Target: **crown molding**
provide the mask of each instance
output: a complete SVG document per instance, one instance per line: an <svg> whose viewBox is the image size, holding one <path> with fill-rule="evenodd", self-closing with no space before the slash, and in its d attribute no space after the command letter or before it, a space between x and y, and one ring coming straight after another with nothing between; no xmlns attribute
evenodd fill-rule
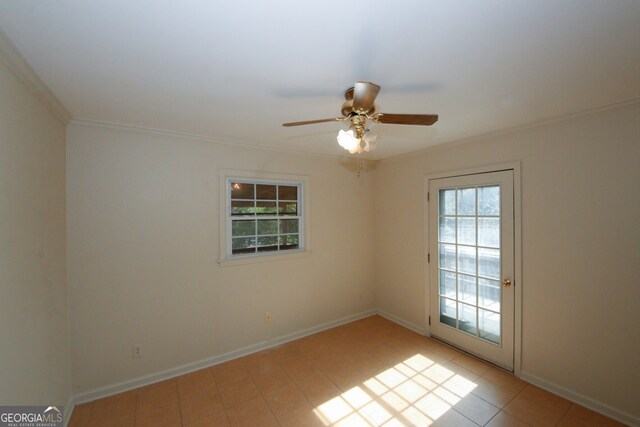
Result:
<svg viewBox="0 0 640 427"><path fill-rule="evenodd" d="M143 134L160 136L187 140L210 143L237 148L241 148L262 151L283 153L311 157L318 157L328 159L347 159L351 160L356 157L348 157L342 154L331 154L291 149L253 143L238 139L214 137L156 128L112 122L101 121L88 119L73 118L70 122L70 126L81 126L110 129L122 131L134 132ZM375 162L375 160L362 158L366 162Z"/></svg>
<svg viewBox="0 0 640 427"><path fill-rule="evenodd" d="M581 118L609 111L628 107L640 104L640 97L634 97L622 101L608 104L573 113L533 122L526 124L496 131L442 143L426 148L405 153L395 156L388 157L380 160L386 162L400 160L425 153L459 146L470 145L489 142L494 139L544 127L562 123Z"/></svg>
<svg viewBox="0 0 640 427"><path fill-rule="evenodd" d="M35 95L42 104L65 126L70 122L72 116L51 90L41 79L11 41L7 35L0 29L0 59Z"/></svg>

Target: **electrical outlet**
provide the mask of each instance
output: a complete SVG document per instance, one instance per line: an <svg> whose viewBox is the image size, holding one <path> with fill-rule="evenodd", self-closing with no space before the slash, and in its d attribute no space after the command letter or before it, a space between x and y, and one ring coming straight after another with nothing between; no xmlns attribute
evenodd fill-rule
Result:
<svg viewBox="0 0 640 427"><path fill-rule="evenodd" d="M270 312L266 312L265 315L265 322L267 323L271 323L272 321L272 313Z"/></svg>
<svg viewBox="0 0 640 427"><path fill-rule="evenodd" d="M142 347L140 346L133 346L132 351L132 358L138 358L142 357Z"/></svg>

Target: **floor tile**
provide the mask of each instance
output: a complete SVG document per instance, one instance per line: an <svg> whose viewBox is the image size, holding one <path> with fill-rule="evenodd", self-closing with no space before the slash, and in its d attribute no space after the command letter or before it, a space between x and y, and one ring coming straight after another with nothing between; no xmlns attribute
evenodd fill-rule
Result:
<svg viewBox="0 0 640 427"><path fill-rule="evenodd" d="M188 424L183 422L184 427L226 427L230 426L226 412L227 411L222 410L214 413L200 420L193 423Z"/></svg>
<svg viewBox="0 0 640 427"><path fill-rule="evenodd" d="M187 374L177 378L179 398L182 399L194 395L216 390L216 384L212 373L209 368L202 370Z"/></svg>
<svg viewBox="0 0 640 427"><path fill-rule="evenodd" d="M466 355L462 354L452 358L451 362L461 366L469 371L473 372L479 376L484 374L486 372L491 368L491 365L476 358Z"/></svg>
<svg viewBox="0 0 640 427"><path fill-rule="evenodd" d="M528 423L535 427L555 426L559 422L563 415L563 414L551 410L533 401L527 399L519 395L509 403L504 409L504 411L527 423Z"/></svg>
<svg viewBox="0 0 640 427"><path fill-rule="evenodd" d="M577 404L572 404L570 408L565 415L564 419L578 422L582 425L590 427L601 426L621 426L625 425L602 415Z"/></svg>
<svg viewBox="0 0 640 427"><path fill-rule="evenodd" d="M454 409L471 420L480 425L484 425L497 414L500 410L498 407L494 406L482 399L470 393L462 398L459 402L454 405Z"/></svg>
<svg viewBox="0 0 640 427"><path fill-rule="evenodd" d="M80 404L75 406L73 410L71 418L69 422L68 427L86 427L89 423L93 401L88 403Z"/></svg>
<svg viewBox="0 0 640 427"><path fill-rule="evenodd" d="M476 385L471 392L495 406L501 408L505 406L518 395L519 391L502 387L497 384L482 377L479 377L472 382Z"/></svg>
<svg viewBox="0 0 640 427"><path fill-rule="evenodd" d="M244 365L239 358L213 367L211 368L216 384L219 386L239 381L249 377L249 374Z"/></svg>
<svg viewBox="0 0 640 427"><path fill-rule="evenodd" d="M572 404L571 402L558 396L553 394L533 385L529 384L521 391L519 395L537 403L547 408L563 414L568 411Z"/></svg>
<svg viewBox="0 0 640 427"><path fill-rule="evenodd" d="M267 393L292 383L291 377L279 366L277 366L265 371L254 374L250 374L258 388L263 394Z"/></svg>
<svg viewBox="0 0 640 427"><path fill-rule="evenodd" d="M177 382L174 380L170 380L154 384L138 389L137 398L136 413L178 402L178 393Z"/></svg>
<svg viewBox="0 0 640 427"><path fill-rule="evenodd" d="M308 401L304 395L295 384L292 383L283 387L282 387L264 395L264 398L271 410L276 417L283 415L304 406L308 405Z"/></svg>
<svg viewBox="0 0 640 427"><path fill-rule="evenodd" d="M486 424L486 427L529 427L530 425L510 414L506 412L502 411L492 418L489 423Z"/></svg>
<svg viewBox="0 0 640 427"><path fill-rule="evenodd" d="M526 387L527 383L511 374L496 368L492 367L488 370L482 376L482 377L493 382L502 387L519 392Z"/></svg>
<svg viewBox="0 0 640 427"><path fill-rule="evenodd" d="M295 381L296 384L311 403L326 401L340 395L343 392L323 374L314 374L299 380Z"/></svg>
<svg viewBox="0 0 640 427"><path fill-rule="evenodd" d="M311 405L307 405L279 417L277 419L281 427L298 427L302 426L309 427L326 427L327 424L324 423Z"/></svg>
<svg viewBox="0 0 640 427"><path fill-rule="evenodd" d="M302 360L298 360L284 363L282 367L289 375L293 380L300 379L319 372L319 370L311 364L306 361Z"/></svg>
<svg viewBox="0 0 640 427"><path fill-rule="evenodd" d="M180 400L180 405L182 421L185 424L193 423L209 416L224 409L221 398L216 391L212 391L204 393L189 396L189 398Z"/></svg>
<svg viewBox="0 0 640 427"><path fill-rule="evenodd" d="M178 403L175 403L151 409L142 411L137 413L135 419L135 427L181 427L182 425L180 410Z"/></svg>
<svg viewBox="0 0 640 427"><path fill-rule="evenodd" d="M227 412L231 426L234 427L248 427L277 426L277 422L265 401L261 397L257 397L229 409Z"/></svg>
<svg viewBox="0 0 640 427"><path fill-rule="evenodd" d="M92 418L89 424L90 427L134 427L135 417L133 416L116 417L110 416L104 416L102 417L92 417Z"/></svg>
<svg viewBox="0 0 640 427"><path fill-rule="evenodd" d="M225 408L228 408L256 397L260 394L258 389L254 383L250 378L244 378L239 381L221 386L219 390L220 395Z"/></svg>
<svg viewBox="0 0 640 427"><path fill-rule="evenodd" d="M112 418L131 417L135 416L136 402L136 390L121 393L94 401L91 410L91 422L93 423L98 419L108 417Z"/></svg>

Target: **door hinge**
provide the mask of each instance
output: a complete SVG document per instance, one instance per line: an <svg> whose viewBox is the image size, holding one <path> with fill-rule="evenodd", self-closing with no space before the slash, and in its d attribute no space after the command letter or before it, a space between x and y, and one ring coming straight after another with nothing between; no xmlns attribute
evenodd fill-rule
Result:
<svg viewBox="0 0 640 427"><path fill-rule="evenodd" d="M431 316L428 316L428 324L431 325Z"/></svg>
<svg viewBox="0 0 640 427"><path fill-rule="evenodd" d="M428 263L430 263L430 253L428 253L428 258L427 256L428 260Z"/></svg>

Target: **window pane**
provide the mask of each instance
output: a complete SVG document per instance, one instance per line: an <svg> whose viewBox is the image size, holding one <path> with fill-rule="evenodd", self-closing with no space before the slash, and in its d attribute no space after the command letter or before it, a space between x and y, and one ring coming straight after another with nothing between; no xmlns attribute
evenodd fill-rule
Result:
<svg viewBox="0 0 640 427"><path fill-rule="evenodd" d="M496 247L496 248L500 247L500 218L478 218L478 244L481 246Z"/></svg>
<svg viewBox="0 0 640 427"><path fill-rule="evenodd" d="M479 278L478 282L479 298L479 305L484 308L499 312L500 308L501 291L500 282L492 280Z"/></svg>
<svg viewBox="0 0 640 427"><path fill-rule="evenodd" d="M276 202L271 202L257 201L256 204L256 211L257 215L277 215L277 207Z"/></svg>
<svg viewBox="0 0 640 427"><path fill-rule="evenodd" d="M455 328L456 326L456 302L447 298L441 297L440 300L440 322Z"/></svg>
<svg viewBox="0 0 640 427"><path fill-rule="evenodd" d="M458 281L460 288L459 300L466 302L470 304L476 305L476 278L473 276L458 274Z"/></svg>
<svg viewBox="0 0 640 427"><path fill-rule="evenodd" d="M447 297L451 298L456 299L456 274L451 272L444 271L440 270L440 294Z"/></svg>
<svg viewBox="0 0 640 427"><path fill-rule="evenodd" d="M476 248L474 247L458 246L458 271L474 275L476 274Z"/></svg>
<svg viewBox="0 0 640 427"><path fill-rule="evenodd" d="M298 219L282 219L284 220L280 220L280 233L298 233Z"/></svg>
<svg viewBox="0 0 640 427"><path fill-rule="evenodd" d="M235 216L242 215L253 215L255 211L254 206L254 201L243 201L231 200L231 214Z"/></svg>
<svg viewBox="0 0 640 427"><path fill-rule="evenodd" d="M478 189L478 215L493 215L497 216L500 215L500 186L491 186L489 187L482 187Z"/></svg>
<svg viewBox="0 0 640 427"><path fill-rule="evenodd" d="M258 240L258 251L261 252L269 251L273 251L278 249L278 236L259 236L257 242Z"/></svg>
<svg viewBox="0 0 640 427"><path fill-rule="evenodd" d="M231 199L254 199L254 184L241 183L235 182L231 182Z"/></svg>
<svg viewBox="0 0 640 427"><path fill-rule="evenodd" d="M456 224L455 217L439 217L439 225L440 229L439 236L439 241L443 242L452 243L456 243Z"/></svg>
<svg viewBox="0 0 640 427"><path fill-rule="evenodd" d="M496 249L490 249L478 248L478 275L490 278L500 279L500 251Z"/></svg>
<svg viewBox="0 0 640 427"><path fill-rule="evenodd" d="M454 271L456 270L456 245L439 244L439 267Z"/></svg>
<svg viewBox="0 0 640 427"><path fill-rule="evenodd" d="M297 234L292 235L280 236L280 249L295 249L299 247L299 238Z"/></svg>
<svg viewBox="0 0 640 427"><path fill-rule="evenodd" d="M458 200L457 213L459 215L475 215L475 207L476 199L475 201L476 188L467 188L465 189L457 189Z"/></svg>
<svg viewBox="0 0 640 427"><path fill-rule="evenodd" d="M259 220L258 223L258 230L257 234L259 235L272 234L277 234L278 232L278 220Z"/></svg>
<svg viewBox="0 0 640 427"><path fill-rule="evenodd" d="M254 235L256 234L256 220L233 220L232 223L232 235L233 237L237 236L241 236Z"/></svg>
<svg viewBox="0 0 640 427"><path fill-rule="evenodd" d="M297 202L280 202L279 205L279 211L280 215L298 215Z"/></svg>
<svg viewBox="0 0 640 427"><path fill-rule="evenodd" d="M500 345L500 314L487 311L481 309L479 312L479 336L482 338Z"/></svg>
<svg viewBox="0 0 640 427"><path fill-rule="evenodd" d="M462 217L458 217L458 243L461 244L476 245L476 231L475 218Z"/></svg>
<svg viewBox="0 0 640 427"><path fill-rule="evenodd" d="M459 329L465 332L475 335L476 333L476 316L477 308L466 304L458 303Z"/></svg>
<svg viewBox="0 0 640 427"><path fill-rule="evenodd" d="M255 237L243 237L239 238L232 238L232 253L235 254L255 253Z"/></svg>
<svg viewBox="0 0 640 427"><path fill-rule="evenodd" d="M439 190L439 205L440 215L456 215L455 200L455 194L456 190Z"/></svg>
<svg viewBox="0 0 640 427"><path fill-rule="evenodd" d="M278 199L281 200L294 200L294 201L298 199L297 194L298 187L294 186L278 186Z"/></svg>
<svg viewBox="0 0 640 427"><path fill-rule="evenodd" d="M269 200L276 200L277 196L275 195L277 194L276 189L276 185L272 185L256 184L256 199Z"/></svg>

